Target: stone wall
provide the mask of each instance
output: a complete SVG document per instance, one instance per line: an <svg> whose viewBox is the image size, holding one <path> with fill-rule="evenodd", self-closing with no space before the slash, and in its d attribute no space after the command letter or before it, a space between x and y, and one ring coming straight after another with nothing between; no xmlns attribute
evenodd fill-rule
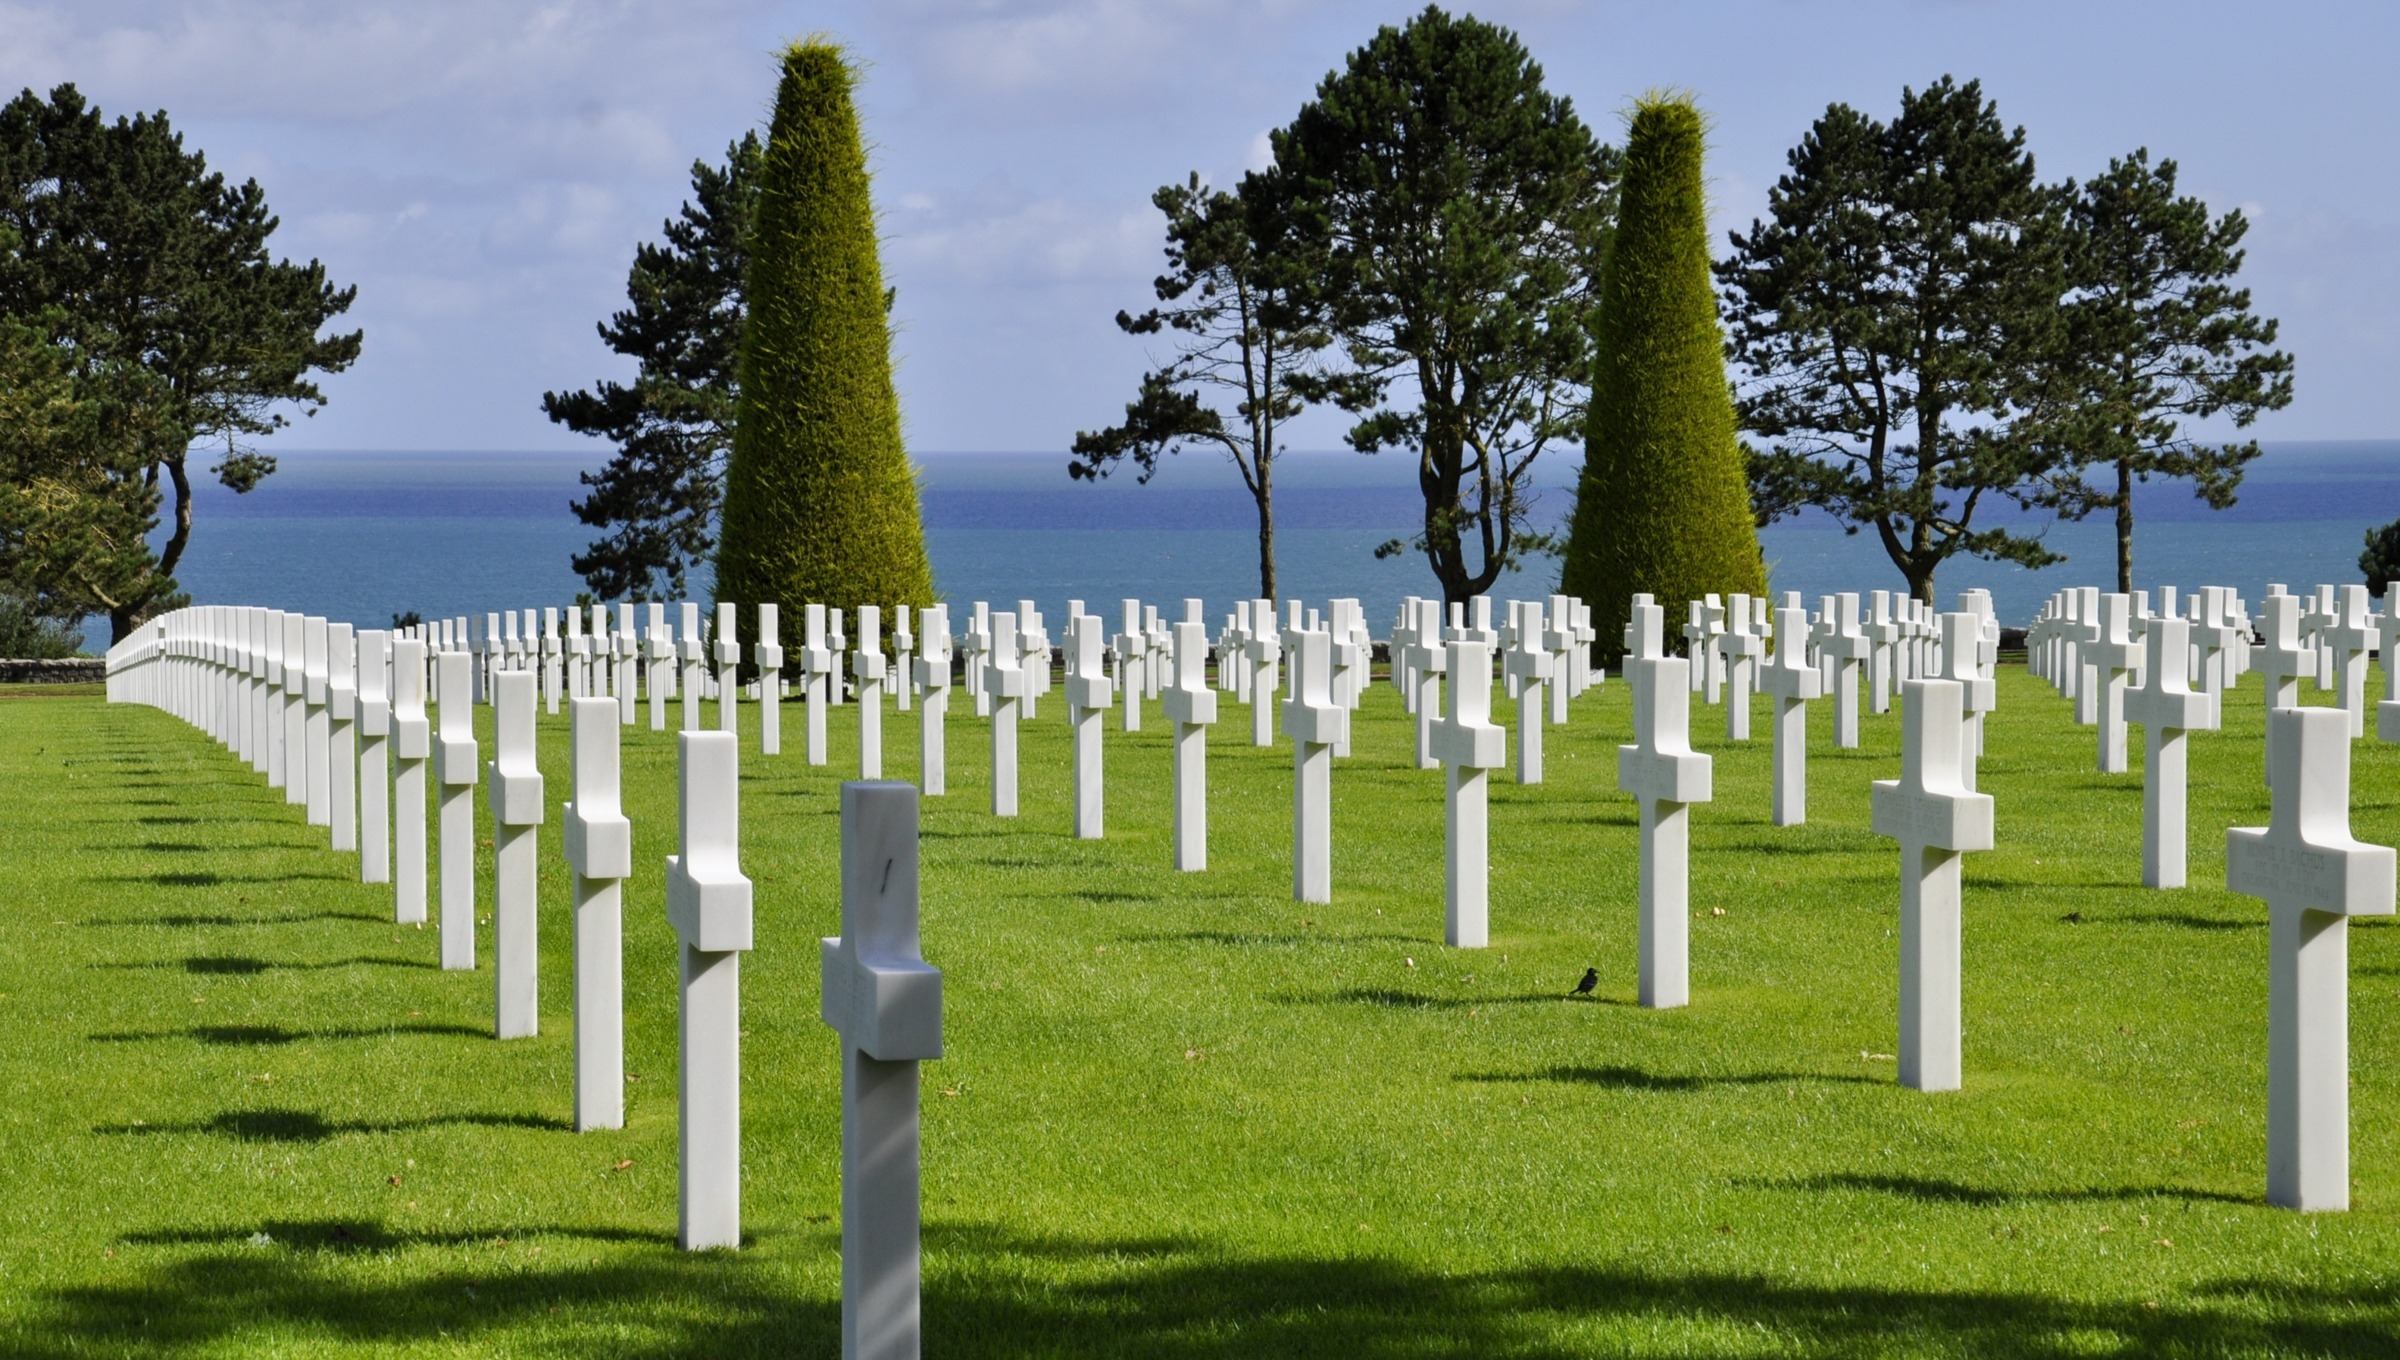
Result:
<svg viewBox="0 0 2400 1360"><path fill-rule="evenodd" d="M72 683L99 683L105 680L105 662L99 658L80 657L60 659L0 659L0 684L41 683L51 684Z"/></svg>

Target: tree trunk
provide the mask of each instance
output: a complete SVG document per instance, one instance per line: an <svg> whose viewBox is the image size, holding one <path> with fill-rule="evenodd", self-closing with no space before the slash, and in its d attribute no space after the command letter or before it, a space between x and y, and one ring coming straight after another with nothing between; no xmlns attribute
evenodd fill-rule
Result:
<svg viewBox="0 0 2400 1360"><path fill-rule="evenodd" d="M2132 470L2130 460L2120 459L2117 464L2117 490L2115 508L2117 543L2117 591L2130 596L2133 590L2132 558L2134 515L2131 503Z"/></svg>
<svg viewBox="0 0 2400 1360"><path fill-rule="evenodd" d="M1261 598L1278 600L1273 538L1274 534L1271 481L1271 459L1259 458L1257 468L1255 497L1258 513L1259 562Z"/></svg>

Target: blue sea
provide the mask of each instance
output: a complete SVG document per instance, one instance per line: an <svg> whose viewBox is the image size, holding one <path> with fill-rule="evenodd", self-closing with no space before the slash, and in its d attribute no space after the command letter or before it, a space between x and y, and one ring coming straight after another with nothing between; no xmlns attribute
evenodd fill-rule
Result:
<svg viewBox="0 0 2400 1360"><path fill-rule="evenodd" d="M278 452L280 470L246 496L206 482L196 495L194 537L177 577L196 602L264 604L377 626L410 609L428 618L571 602L582 585L568 561L595 533L571 514L580 473L605 459L601 449L578 452ZM1072 596L1109 615L1124 596L1168 606L1197 595L1213 621L1258 590L1255 510L1230 463L1194 452L1171 458L1151 483L1069 481L1064 453L921 454L924 521L938 589L952 602L1033 600L1054 619ZM2353 580L2365 530L2400 516L2400 440L2272 443L2251 470L2237 508L2214 513L2177 483L2142 487L2137 496L2136 585L2233 584L2254 599L2271 580L2301 587ZM1407 534L1422 514L1411 460L1330 452L1287 455L1277 468L1276 541L1280 594L1312 601L1356 595L1380 635L1405 594L1435 592L1421 555L1376 559L1377 544ZM1944 603L1969 586L1990 588L2003 620L2020 624L2058 587L2114 583L2113 524L2022 521L2068 560L2041 571L1955 558L1937 582ZM1817 594L1903 585L1871 533L1851 535L1821 517L1774 525L1761 534L1774 589ZM1544 465L1536 518L1556 524L1568 513L1579 454ZM1554 563L1503 577L1496 597L1545 595L1556 580ZM707 599L705 572L693 597Z"/></svg>

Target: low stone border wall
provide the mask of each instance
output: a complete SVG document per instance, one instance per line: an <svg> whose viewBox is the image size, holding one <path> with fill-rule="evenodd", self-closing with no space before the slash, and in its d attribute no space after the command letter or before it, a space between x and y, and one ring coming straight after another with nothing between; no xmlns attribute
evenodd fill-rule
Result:
<svg viewBox="0 0 2400 1360"><path fill-rule="evenodd" d="M0 659L0 684L39 683L43 684L98 683L106 679L105 662L98 658L65 658L61 659Z"/></svg>

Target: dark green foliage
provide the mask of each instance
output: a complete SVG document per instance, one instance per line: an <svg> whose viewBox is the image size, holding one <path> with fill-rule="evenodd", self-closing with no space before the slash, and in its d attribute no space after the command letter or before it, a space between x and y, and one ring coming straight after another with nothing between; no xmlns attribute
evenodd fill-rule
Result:
<svg viewBox="0 0 2400 1360"><path fill-rule="evenodd" d="M108 609L117 638L173 598L172 574L190 539L192 511L186 455L195 443L221 450L211 469L230 489L247 492L275 463L242 442L286 425L285 402L313 410L326 400L309 375L346 369L360 353L360 332L319 338L317 329L349 308L356 290L334 288L321 264L274 260L266 245L277 225L255 180L232 186L180 141L162 113L108 122L70 85L60 85L46 101L27 90L0 110L0 225L12 229L18 246L0 255L0 317L62 317L59 339L89 368L139 364L155 381L146 397L145 477L155 484L162 470L173 489L173 531L149 579Z"/></svg>
<svg viewBox="0 0 2400 1360"><path fill-rule="evenodd" d="M1903 90L1899 116L1887 125L1840 104L1831 106L1788 157L1790 168L1769 193L1770 218L1731 238L1737 252L1718 266L1729 313L1729 353L1751 374L1738 404L1743 424L1771 444L1752 466L1752 493L1762 524L1813 504L1852 531L1872 527L1917 600L1932 601L1937 566L1957 552L2037 566L2059 559L2033 537L1973 525L1975 513L1990 498L2033 504L2054 455L2040 436L2057 357L2060 305L2067 288L2056 195L2038 183L2022 129L2006 129L1976 83L1944 78L1922 92Z"/></svg>
<svg viewBox="0 0 2400 1360"><path fill-rule="evenodd" d="M1601 272L1599 313L1594 325L1594 372L1586 431L1586 458L1560 588L1589 602L1605 650L1615 653L1634 593L1650 592L1671 609L1710 593L1764 594L1767 587L1724 363L1722 337L1710 274L1703 175L1704 127L1699 109L1687 98L1664 96L1640 100L1629 122L1615 233Z"/></svg>
<svg viewBox="0 0 2400 1360"><path fill-rule="evenodd" d="M2212 220L2203 200L2176 196L2177 163L2164 159L2153 168L2143 148L2084 186L2065 185L2070 275L2075 291L2066 310L2059 443L2066 460L2049 499L2070 519L2112 509L2117 523L2117 590L2132 591L2133 483L2154 477L2191 479L2195 495L2219 510L2232 505L2245 465L2260 454L2256 441L2205 446L2185 434L2184 422L2228 414L2237 427L2248 427L2262 410L2283 408L2293 399L2293 359L2272 349L2277 323L2251 313L2249 291L2229 285L2242 264L2247 221L2238 208Z"/></svg>
<svg viewBox="0 0 2400 1360"><path fill-rule="evenodd" d="M1513 32L1430 6L1403 28L1384 27L1323 82L1291 124L1271 135L1277 164L1244 188L1283 203L1317 257L1329 325L1357 368L1335 400L1360 417L1346 437L1359 452L1406 448L1416 456L1425 509L1419 533L1378 551L1423 550L1450 602L1483 592L1527 554L1554 545L1528 529L1530 469L1551 440L1580 431L1589 372L1591 284L1612 212L1613 153L1597 143L1567 100L1544 90L1542 72Z"/></svg>
<svg viewBox="0 0 2400 1360"><path fill-rule="evenodd" d="M28 320L0 317L0 598L10 617L0 628L0 646L9 655L40 655L64 638L70 650L80 643L82 619L133 602L176 597L174 581L161 573L145 537L157 523L159 495L144 473L157 415L156 380L138 365L125 362L79 363L72 348L51 338L70 323L51 309ZM0 248L10 242L9 230L0 225Z"/></svg>
<svg viewBox="0 0 2400 1360"><path fill-rule="evenodd" d="M627 284L629 305L597 328L610 350L638 361L638 374L631 385L604 380L582 391L544 393L543 409L554 422L616 444L618 452L602 470L581 474L591 493L572 506L583 523L611 531L571 561L600 600L679 598L687 594L687 572L711 554L738 396L737 365L745 312L743 286L761 146L754 132L729 145L722 167L697 160L692 167L693 197L663 229L664 241L639 245Z"/></svg>
<svg viewBox="0 0 2400 1360"><path fill-rule="evenodd" d="M855 71L838 47L812 38L788 48L760 172L745 294L749 310L740 353L738 419L727 477L717 558L716 598L743 603L776 602L789 614L805 602L923 606L933 599L912 471L903 450L891 366L886 293L880 270L865 155L852 99Z"/></svg>
<svg viewBox="0 0 2400 1360"><path fill-rule="evenodd" d="M2365 534L2365 549L2357 560L2370 591L2381 596L2389 583L2400 579L2400 519L2370 530Z"/></svg>
<svg viewBox="0 0 2400 1360"><path fill-rule="evenodd" d="M1155 474L1159 458L1190 444L1220 449L1234 462L1258 508L1261 597L1276 598L1271 482L1280 426L1311 402L1343 388L1349 377L1324 370L1315 360L1332 342L1309 295L1312 273L1303 244L1293 240L1272 199L1252 186L1237 194L1203 187L1196 172L1183 184L1162 186L1152 200L1167 218L1168 272L1153 282L1160 306L1137 316L1120 310L1116 323L1130 335L1177 332L1179 351L1168 365L1146 374L1120 425L1076 435L1068 472L1076 479L1098 479L1131 458L1144 484ZM1213 391L1230 399L1234 420L1202 396Z"/></svg>

